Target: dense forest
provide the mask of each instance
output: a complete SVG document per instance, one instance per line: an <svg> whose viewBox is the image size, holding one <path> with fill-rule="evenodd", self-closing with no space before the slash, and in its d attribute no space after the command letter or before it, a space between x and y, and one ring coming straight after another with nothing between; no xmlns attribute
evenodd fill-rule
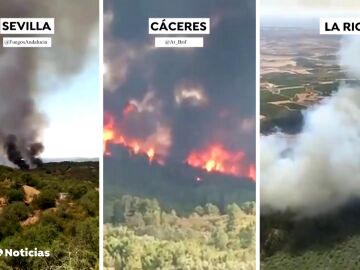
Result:
<svg viewBox="0 0 360 270"><path fill-rule="evenodd" d="M104 232L104 257L105 269L122 270L153 270L157 269L168 270L237 270L241 269L248 270L255 269L255 205L252 201L239 205L233 203L226 206L222 213L216 205L210 203L195 207L189 215L178 215L175 210L166 211L161 207L156 199L143 199L135 196L125 195L120 199L116 200L113 205L113 212L110 222L105 225Z"/></svg>
<svg viewBox="0 0 360 270"><path fill-rule="evenodd" d="M99 247L98 243L99 205L98 178L98 162L64 162L60 163L45 163L42 168L26 171L0 166L0 249L49 251L51 256L35 257L18 257L0 256L0 269L34 270L39 269L98 269L98 259Z"/></svg>
<svg viewBox="0 0 360 270"><path fill-rule="evenodd" d="M270 270L305 269L330 269L339 270L344 269L355 270L360 269L360 201L353 201L344 207L332 213L324 215L309 218L299 217L292 213L273 213L261 216L260 228L261 248L261 269Z"/></svg>
<svg viewBox="0 0 360 270"><path fill-rule="evenodd" d="M105 224L104 233L104 265L107 270L247 270L255 269L255 182L245 178L241 179L228 175L206 171L173 161L169 161L165 166L155 163L150 163L146 157L140 155L136 156L129 156L128 151L115 147L116 155L104 158L104 220Z"/></svg>
<svg viewBox="0 0 360 270"><path fill-rule="evenodd" d="M133 156L129 157L128 151L116 148L116 155L109 158L104 156L104 212L105 222L109 222L113 212L114 201L121 200L122 196L129 194L143 198L156 198L162 208L168 212L174 210L180 215L190 215L196 206L211 203L217 206L223 213L227 205L233 203L241 204L250 201L255 201L255 182L245 178L241 179L231 176L213 172L209 173L201 169L194 168L181 163L169 162L164 166L154 163L149 164L148 158L141 156ZM198 177L202 181L196 181Z"/></svg>

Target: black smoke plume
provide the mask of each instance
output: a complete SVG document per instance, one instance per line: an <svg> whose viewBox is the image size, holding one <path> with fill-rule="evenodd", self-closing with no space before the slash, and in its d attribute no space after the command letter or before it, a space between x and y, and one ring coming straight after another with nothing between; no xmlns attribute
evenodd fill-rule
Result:
<svg viewBox="0 0 360 270"><path fill-rule="evenodd" d="M29 169L29 166L22 156L21 152L17 143L17 139L15 135L10 135L6 138L4 146L6 150L7 156L9 160L20 168L20 169L27 170Z"/></svg>
<svg viewBox="0 0 360 270"><path fill-rule="evenodd" d="M159 127L167 126L171 131L171 145L167 155L173 159L183 161L192 150L206 147L214 142L221 142L226 148L235 150L242 149L251 162L255 160L255 33L255 2L251 0L239 1L235 0L223 1L209 0L187 1L178 0L172 1L155 0L151 1L143 0L132 1L120 0L110 0L105 3L104 29L105 33L104 52L105 69L104 84L104 107L109 114L116 116L116 125L126 135L137 138L156 136L163 142L163 136L158 136ZM210 34L204 37L204 48L198 49L154 49L154 37L148 35L148 18L169 18L195 18L199 17L210 18L211 26ZM121 112L129 100L143 106L131 116L121 119ZM152 99L146 98L152 95Z"/></svg>
<svg viewBox="0 0 360 270"><path fill-rule="evenodd" d="M24 18L55 18L55 34L51 36L52 40L52 48L0 48L0 145L4 145L0 151L0 155L6 156L9 160L20 168L25 169L40 166L42 162L39 156L45 147L41 144L43 130L49 123L38 107L38 101L45 92L53 91L53 82L65 84L67 79L81 71L92 47L93 40L95 40L99 14L98 10L99 2L95 0L73 0L52 1L32 0L26 1L22 0L0 1L0 17L7 18L19 17ZM0 34L0 39L4 38Z"/></svg>

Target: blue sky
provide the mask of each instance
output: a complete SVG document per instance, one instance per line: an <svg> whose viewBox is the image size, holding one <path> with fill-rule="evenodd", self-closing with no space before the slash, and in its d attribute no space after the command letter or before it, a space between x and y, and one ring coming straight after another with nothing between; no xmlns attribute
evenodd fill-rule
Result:
<svg viewBox="0 0 360 270"><path fill-rule="evenodd" d="M100 109L99 71L98 58L94 57L86 63L82 72L63 83L60 81L54 83L55 87L51 87L51 91L48 91L45 96L41 96L40 108L45 114L48 119L48 125L43 134L43 141L45 146L45 150L42 156L44 158L58 158L62 159L73 158L92 158L97 157L101 154L102 140L102 129Z"/></svg>

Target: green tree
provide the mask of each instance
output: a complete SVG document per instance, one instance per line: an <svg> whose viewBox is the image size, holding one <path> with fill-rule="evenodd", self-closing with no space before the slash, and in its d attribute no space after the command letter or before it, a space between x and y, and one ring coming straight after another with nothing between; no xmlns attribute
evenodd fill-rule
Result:
<svg viewBox="0 0 360 270"><path fill-rule="evenodd" d="M145 226L145 224L143 216L141 213L138 212L134 214L134 215L126 217L126 225L130 227L131 228L141 228Z"/></svg>
<svg viewBox="0 0 360 270"><path fill-rule="evenodd" d="M248 248L252 244L254 237L255 231L253 227L254 226L247 226L240 231L239 236L242 249L243 248Z"/></svg>
<svg viewBox="0 0 360 270"><path fill-rule="evenodd" d="M23 201L24 199L24 195L22 191L18 189L10 189L7 193L8 202L11 203L15 201Z"/></svg>
<svg viewBox="0 0 360 270"><path fill-rule="evenodd" d="M80 205L86 209L87 213L91 216L98 216L99 212L99 193L95 190L90 190L92 191L88 191L84 196L82 196L79 202Z"/></svg>
<svg viewBox="0 0 360 270"><path fill-rule="evenodd" d="M205 213L205 209L201 206L196 206L194 210L194 212L198 214L199 216L203 216Z"/></svg>
<svg viewBox="0 0 360 270"><path fill-rule="evenodd" d="M41 184L40 183L37 179L33 178L33 176L28 173L21 175L21 179L23 183L30 186L37 187Z"/></svg>
<svg viewBox="0 0 360 270"><path fill-rule="evenodd" d="M218 228L213 234L213 238L214 244L217 248L222 250L226 248L229 241L228 235L226 233L223 229Z"/></svg>
<svg viewBox="0 0 360 270"><path fill-rule="evenodd" d="M39 208L44 210L50 208L55 207L56 203L57 194L56 191L48 189L44 189L46 190L41 191L41 193L35 197L32 204Z"/></svg>
<svg viewBox="0 0 360 270"><path fill-rule="evenodd" d="M216 206L210 203L207 203L205 206L205 213L209 215L219 215L220 213L219 208Z"/></svg>
<svg viewBox="0 0 360 270"><path fill-rule="evenodd" d="M96 218L91 217L76 225L76 242L77 242L82 245L81 246L87 250L93 251L92 261L96 260L99 249L99 232L98 234L99 229L98 224L99 226L99 220L96 216Z"/></svg>
<svg viewBox="0 0 360 270"><path fill-rule="evenodd" d="M29 208L22 202L15 202L11 204L10 204L4 208L3 216L7 219L12 220L20 221L24 220L28 217L29 213Z"/></svg>
<svg viewBox="0 0 360 270"><path fill-rule="evenodd" d="M226 213L228 216L228 218L226 228L227 232L230 232L235 230L236 229L236 225L237 217L241 211L240 207L236 204L235 203L228 205L226 208Z"/></svg>
<svg viewBox="0 0 360 270"><path fill-rule="evenodd" d="M10 219L3 217L5 216L0 216L0 238L3 239L14 234L21 229L20 224L16 219Z"/></svg>
<svg viewBox="0 0 360 270"><path fill-rule="evenodd" d="M112 220L113 224L118 224L123 221L124 221L124 215L123 202L118 200L114 202L113 209L113 213Z"/></svg>
<svg viewBox="0 0 360 270"><path fill-rule="evenodd" d="M69 192L73 199L77 200L78 199L79 199L88 192L87 186L79 184L72 186L69 190Z"/></svg>
<svg viewBox="0 0 360 270"><path fill-rule="evenodd" d="M241 205L241 208L246 214L251 215L255 215L256 211L256 209L255 202L245 202L245 203Z"/></svg>

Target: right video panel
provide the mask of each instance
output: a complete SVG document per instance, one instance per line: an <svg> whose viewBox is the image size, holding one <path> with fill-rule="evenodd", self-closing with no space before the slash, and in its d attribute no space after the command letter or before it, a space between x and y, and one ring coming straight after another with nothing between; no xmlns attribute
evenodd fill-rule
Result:
<svg viewBox="0 0 360 270"><path fill-rule="evenodd" d="M260 32L261 52L260 90L261 134L261 181L260 185L261 213L260 233L261 245L261 269L360 269L359 243L360 231L360 105L360 38L346 28L346 23L350 23L350 30L357 27L350 18L359 17L360 5L359 1L289 1L263 0L261 6L261 28Z"/></svg>

